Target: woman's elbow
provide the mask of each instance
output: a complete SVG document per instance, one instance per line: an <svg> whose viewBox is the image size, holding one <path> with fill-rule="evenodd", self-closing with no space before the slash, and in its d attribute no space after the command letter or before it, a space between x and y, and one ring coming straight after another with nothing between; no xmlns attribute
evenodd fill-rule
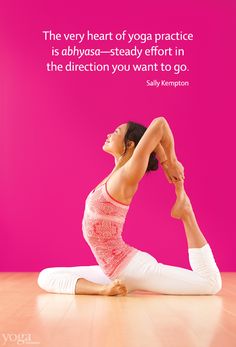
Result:
<svg viewBox="0 0 236 347"><path fill-rule="evenodd" d="M164 116L160 116L155 118L154 117L154 121L159 123L162 124L163 124L168 121L166 119Z"/></svg>
<svg viewBox="0 0 236 347"><path fill-rule="evenodd" d="M165 118L166 117L161 116L159 117L153 118L155 119L151 122L156 126L158 126L158 128L161 128L167 124L167 122Z"/></svg>

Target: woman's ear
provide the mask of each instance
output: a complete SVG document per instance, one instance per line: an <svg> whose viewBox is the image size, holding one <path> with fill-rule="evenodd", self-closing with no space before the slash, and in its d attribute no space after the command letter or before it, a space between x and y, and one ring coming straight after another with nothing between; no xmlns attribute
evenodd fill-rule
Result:
<svg viewBox="0 0 236 347"><path fill-rule="evenodd" d="M135 142L131 140L128 140L128 148L134 148L135 146Z"/></svg>

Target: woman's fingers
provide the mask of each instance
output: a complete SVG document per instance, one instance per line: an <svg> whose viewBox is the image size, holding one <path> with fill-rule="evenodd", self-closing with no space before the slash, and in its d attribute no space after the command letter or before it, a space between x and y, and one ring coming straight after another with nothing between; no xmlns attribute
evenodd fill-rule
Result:
<svg viewBox="0 0 236 347"><path fill-rule="evenodd" d="M168 173L165 171L165 175L169 183L172 183L172 180Z"/></svg>
<svg viewBox="0 0 236 347"><path fill-rule="evenodd" d="M179 181L185 180L184 169L183 165L179 162L178 163L172 166L173 165L163 165L163 169L165 173L165 175L169 183L175 183Z"/></svg>

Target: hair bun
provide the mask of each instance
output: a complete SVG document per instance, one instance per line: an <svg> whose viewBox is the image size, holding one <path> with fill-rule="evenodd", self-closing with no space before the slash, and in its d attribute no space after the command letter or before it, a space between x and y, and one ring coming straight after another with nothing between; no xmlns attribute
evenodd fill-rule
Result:
<svg viewBox="0 0 236 347"><path fill-rule="evenodd" d="M153 151L150 155L147 169L147 172L152 171L156 171L159 167L159 163L156 157L155 151L154 153Z"/></svg>

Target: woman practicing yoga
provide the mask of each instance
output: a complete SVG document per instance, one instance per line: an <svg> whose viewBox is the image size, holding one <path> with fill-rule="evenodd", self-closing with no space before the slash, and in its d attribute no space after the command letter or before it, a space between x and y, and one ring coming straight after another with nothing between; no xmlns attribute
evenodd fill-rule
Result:
<svg viewBox="0 0 236 347"><path fill-rule="evenodd" d="M38 285L43 289L52 293L109 295L125 295L135 290L142 290L166 294L189 295L210 295L218 293L222 287L221 276L210 247L199 227L190 201L184 189L184 168L178 160L176 155L173 135L168 123L164 117L156 117L147 128L138 123L128 122L120 125L108 137L103 146L104 151L114 156L115 160L115 166L111 173L94 189L87 195L82 223L83 236L90 247L99 265L67 267L55 267L43 269L39 274ZM137 249L125 243L122 237L123 225L133 197L138 188L139 182L147 172L158 169L158 162L160 162L168 182L175 185L176 201L171 211L172 217L182 220L187 237L189 261L192 270L160 263L148 253Z"/></svg>

